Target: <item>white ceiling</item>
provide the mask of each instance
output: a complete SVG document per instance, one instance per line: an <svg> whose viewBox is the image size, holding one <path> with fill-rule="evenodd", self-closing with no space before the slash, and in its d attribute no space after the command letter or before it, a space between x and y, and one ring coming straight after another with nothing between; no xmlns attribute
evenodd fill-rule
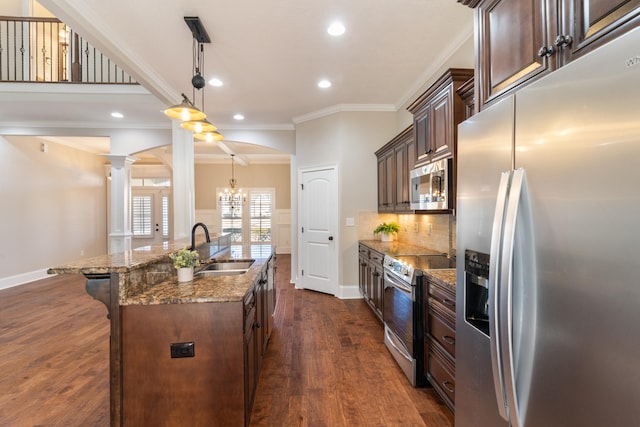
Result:
<svg viewBox="0 0 640 427"><path fill-rule="evenodd" d="M0 102L0 121L18 124L35 120L44 125L79 123L83 126L126 126L143 123L150 127L169 127L169 121L160 110L180 101L180 92L192 97L192 37L183 16L199 16L213 42L205 45L204 78L218 77L226 83L221 87L205 86L205 111L210 121L218 126L223 133L225 129L293 129L295 123L341 108L388 111L403 108L447 59L447 55L471 37L474 11L452 0L225 0L164 0L40 0L42 4L133 76L152 96L140 88L123 88L117 94L111 86L92 96L70 95L66 93L33 94L28 97L18 88L2 93L14 102L11 108ZM346 33L338 38L327 35L326 28L336 18L345 23ZM322 77L332 80L332 88L322 90L315 85ZM116 108L126 116L117 122L108 115ZM244 114L245 120L237 123L232 117L237 112ZM195 101L201 107L201 99L197 94Z"/></svg>

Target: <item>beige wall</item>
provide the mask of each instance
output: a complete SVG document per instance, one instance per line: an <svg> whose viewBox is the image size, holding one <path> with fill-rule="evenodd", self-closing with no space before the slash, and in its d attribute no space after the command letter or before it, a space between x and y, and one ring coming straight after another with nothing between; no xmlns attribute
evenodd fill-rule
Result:
<svg viewBox="0 0 640 427"><path fill-rule="evenodd" d="M47 143L47 152L41 151L41 140L34 137L7 137L0 137L0 229L0 289L3 285L10 286L10 277L36 272L80 258L107 253L107 223L105 158L52 143Z"/></svg>
<svg viewBox="0 0 640 427"><path fill-rule="evenodd" d="M276 188L276 209L290 209L290 164L273 164L242 166L236 163L234 167L236 180L240 188ZM195 210L216 209L218 196L216 192L216 188L228 187L231 176L231 165L230 160L227 164L195 164Z"/></svg>
<svg viewBox="0 0 640 427"><path fill-rule="evenodd" d="M396 117L395 112L340 112L318 119L301 123L296 126L296 153L297 167L301 169L329 165L337 165L338 169L339 204L338 208L338 223L340 232L339 247L338 286L357 287L358 279L357 259L358 227L358 212L363 209L375 209L377 205L377 161L374 152L395 135ZM354 218L356 226L346 226L346 218Z"/></svg>

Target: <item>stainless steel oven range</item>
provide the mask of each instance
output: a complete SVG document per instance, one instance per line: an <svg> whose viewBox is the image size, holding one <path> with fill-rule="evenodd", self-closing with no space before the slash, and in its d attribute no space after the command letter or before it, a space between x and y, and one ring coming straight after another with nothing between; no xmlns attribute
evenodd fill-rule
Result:
<svg viewBox="0 0 640 427"><path fill-rule="evenodd" d="M423 343L423 294L424 290L422 270L444 268L451 268L455 265L455 261L450 260L446 255L440 253L429 255L406 255L392 256L386 255L383 262L384 278L383 317L385 329L384 336L385 345L410 381L413 386L425 385L423 361L424 348Z"/></svg>

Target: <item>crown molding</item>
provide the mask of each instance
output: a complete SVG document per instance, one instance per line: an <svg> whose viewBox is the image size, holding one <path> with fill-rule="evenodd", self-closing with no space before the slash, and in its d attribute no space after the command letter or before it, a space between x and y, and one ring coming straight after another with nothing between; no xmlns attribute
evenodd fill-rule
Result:
<svg viewBox="0 0 640 427"><path fill-rule="evenodd" d="M292 118L293 124L299 124L308 121L317 119L340 112L396 112L397 108L393 105L389 104L339 104L320 110Z"/></svg>

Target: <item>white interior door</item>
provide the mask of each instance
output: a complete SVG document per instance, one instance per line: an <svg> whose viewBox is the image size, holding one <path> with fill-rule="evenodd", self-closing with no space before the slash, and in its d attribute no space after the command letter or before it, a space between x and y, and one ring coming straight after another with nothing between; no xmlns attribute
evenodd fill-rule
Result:
<svg viewBox="0 0 640 427"><path fill-rule="evenodd" d="M335 295L338 289L337 276L337 254L338 194L336 171L335 166L316 170L302 171L300 175L299 203L300 209L300 251L299 280L298 287Z"/></svg>

